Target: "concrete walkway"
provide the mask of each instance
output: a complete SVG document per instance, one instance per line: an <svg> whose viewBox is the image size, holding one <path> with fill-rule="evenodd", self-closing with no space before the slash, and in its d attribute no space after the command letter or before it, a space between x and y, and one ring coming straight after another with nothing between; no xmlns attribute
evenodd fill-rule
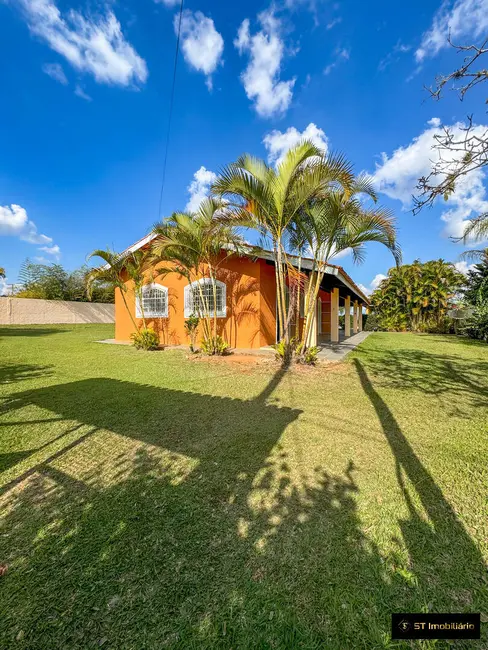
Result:
<svg viewBox="0 0 488 650"><path fill-rule="evenodd" d="M321 349L317 356L320 360L337 361L342 361L348 353L354 349L368 337L371 332L366 331L362 331L338 343L324 343L320 344Z"/></svg>

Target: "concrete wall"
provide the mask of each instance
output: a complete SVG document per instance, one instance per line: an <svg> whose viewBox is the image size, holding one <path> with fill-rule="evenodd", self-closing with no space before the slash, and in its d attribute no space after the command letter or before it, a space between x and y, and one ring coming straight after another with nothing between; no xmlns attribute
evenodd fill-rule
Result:
<svg viewBox="0 0 488 650"><path fill-rule="evenodd" d="M0 325L52 324L113 323L115 316L115 308L114 304L98 303L86 303L80 302L14 298L8 297L0 297Z"/></svg>

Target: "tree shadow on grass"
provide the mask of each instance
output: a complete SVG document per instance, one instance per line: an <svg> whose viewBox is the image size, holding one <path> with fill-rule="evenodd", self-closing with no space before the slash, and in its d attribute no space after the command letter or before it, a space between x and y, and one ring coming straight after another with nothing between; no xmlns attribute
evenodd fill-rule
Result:
<svg viewBox="0 0 488 650"><path fill-rule="evenodd" d="M2 363L0 366L0 384L9 384L31 379L37 378L51 374L53 366L44 366L32 364L8 364Z"/></svg>
<svg viewBox="0 0 488 650"><path fill-rule="evenodd" d="M450 414L471 417L473 408L486 407L488 403L488 361L443 354L434 354L420 350L402 349L389 351L371 348L361 350L361 355L367 366L369 373L381 386L414 393L419 392L441 398Z"/></svg>
<svg viewBox="0 0 488 650"><path fill-rule="evenodd" d="M362 530L356 503L358 491L351 462L342 475L332 475L319 465L302 471L292 461L280 437L301 415L298 410L269 405L269 398L283 375L279 371L258 398L246 401L157 388L108 379L93 379L41 389L20 395L11 405L13 409L26 406L46 409L65 419L67 428L80 424L80 439L26 471L3 496L6 535L0 537L0 561L8 562L9 570L0 583L0 640L4 647L35 648L196 648L335 648L388 648L391 609L415 609L424 603L425 591L413 589L403 576L387 563ZM419 575L431 559L419 554Z"/></svg>
<svg viewBox="0 0 488 650"><path fill-rule="evenodd" d="M61 333L70 332L71 330L67 328L55 328L33 327L32 328L26 327L13 326L9 327L0 327L0 337L38 337Z"/></svg>
<svg viewBox="0 0 488 650"><path fill-rule="evenodd" d="M409 513L409 518L400 520L400 526L410 558L412 578L424 595L424 605L433 611L451 611L486 612L488 608L488 578L487 567L479 548L473 541L451 505L447 500L433 478L415 453L387 404L375 388L364 365L357 359L353 359L363 389L374 408L394 457L397 481ZM475 401L479 395L478 389L464 378L460 378L462 390L471 390ZM438 381L444 383L438 390L449 390L454 379L448 376L443 379L439 376ZM485 642L488 635L485 629ZM444 357L440 363L446 363ZM438 375L434 367L434 375ZM421 357L420 352L415 358Z"/></svg>

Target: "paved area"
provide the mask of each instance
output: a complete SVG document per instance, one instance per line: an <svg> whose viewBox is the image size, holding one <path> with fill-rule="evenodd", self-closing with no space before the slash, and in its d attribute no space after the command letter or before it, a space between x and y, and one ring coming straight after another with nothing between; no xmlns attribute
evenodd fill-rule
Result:
<svg viewBox="0 0 488 650"><path fill-rule="evenodd" d="M371 332L362 331L338 343L320 343L321 350L317 356L321 360L338 361L342 361L346 355L354 349L363 341L368 337Z"/></svg>

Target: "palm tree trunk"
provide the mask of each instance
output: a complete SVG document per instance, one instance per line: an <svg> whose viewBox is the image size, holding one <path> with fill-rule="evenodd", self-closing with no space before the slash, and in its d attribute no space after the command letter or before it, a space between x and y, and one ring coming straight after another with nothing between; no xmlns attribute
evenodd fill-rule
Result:
<svg viewBox="0 0 488 650"><path fill-rule="evenodd" d="M128 313L134 327L135 331L139 331L139 327L136 322L128 306L123 290L119 288L125 307Z"/></svg>
<svg viewBox="0 0 488 650"><path fill-rule="evenodd" d="M283 271L282 248L281 242L278 242L278 265L279 287L282 308L281 311L281 317L282 321L281 325L282 329L281 330L282 334L281 338L288 342L288 331L286 315L286 308L285 285L285 279Z"/></svg>
<svg viewBox="0 0 488 650"><path fill-rule="evenodd" d="M142 317L143 325L144 329L147 329L146 321L145 316L143 302L143 295L142 286L141 286L137 289L136 294L139 301Z"/></svg>
<svg viewBox="0 0 488 650"><path fill-rule="evenodd" d="M209 263L209 273L212 283L212 290L214 307L213 312L213 337L215 341L217 334L217 293L215 279L213 273L212 267Z"/></svg>
<svg viewBox="0 0 488 650"><path fill-rule="evenodd" d="M303 354L307 346L307 342L310 329L311 325L311 319L312 315L311 310L311 296L313 295L315 283L316 277L315 279L316 272L312 270L309 276L305 298L304 313L304 325L302 333L301 348Z"/></svg>
<svg viewBox="0 0 488 650"><path fill-rule="evenodd" d="M296 307L296 315L295 334L297 341L300 336L300 310L301 288L301 265L302 257L301 250L299 254L298 267L298 279Z"/></svg>
<svg viewBox="0 0 488 650"><path fill-rule="evenodd" d="M310 283L313 288L309 296L307 314L302 342L301 351L303 355L308 347L308 339L311 329L314 317L314 311L316 307L316 304L319 293L322 280L324 276L324 271L316 271L314 279L316 281Z"/></svg>
<svg viewBox="0 0 488 650"><path fill-rule="evenodd" d="M278 268L279 266L278 258L277 247L275 242L273 242L273 247L275 262L275 274L276 286L277 308L278 313L277 315L278 321L279 337L280 341L283 337L283 306L281 302L280 279Z"/></svg>

